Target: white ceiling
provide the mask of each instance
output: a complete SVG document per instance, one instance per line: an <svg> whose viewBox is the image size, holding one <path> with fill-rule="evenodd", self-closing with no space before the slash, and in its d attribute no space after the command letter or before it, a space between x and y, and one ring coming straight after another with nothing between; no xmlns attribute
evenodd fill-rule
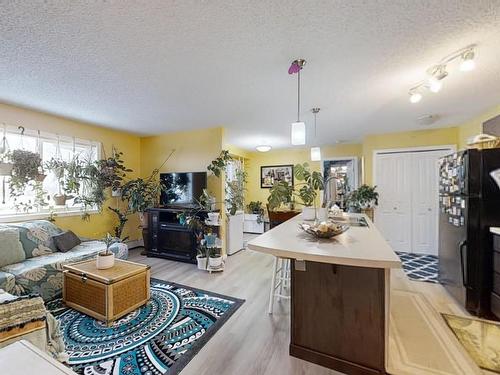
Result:
<svg viewBox="0 0 500 375"><path fill-rule="evenodd" d="M438 114L440 119L433 127L461 123L500 102L500 1L420 1L320 0L244 1L204 1L182 0L75 2L69 0L41 2L2 2L0 9L0 100L143 135L223 125L227 127L228 142L248 148L264 143L279 147L289 146L289 124L296 119L296 76L286 74L290 62L297 57L306 58L307 64L302 74L303 92L303 117L311 131L313 122L311 107L320 107L316 141L309 130L308 144L331 144L340 140L357 141L367 134L422 128L415 119L424 114ZM440 94L429 94L417 105L410 105L407 93L412 84L424 78L426 69L446 55L471 43L478 43L477 69L470 73L460 73L454 66Z"/></svg>

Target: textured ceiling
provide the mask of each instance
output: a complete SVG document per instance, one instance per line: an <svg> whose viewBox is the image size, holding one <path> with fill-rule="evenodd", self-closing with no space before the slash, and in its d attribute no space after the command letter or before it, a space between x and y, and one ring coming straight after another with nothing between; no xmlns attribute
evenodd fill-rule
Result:
<svg viewBox="0 0 500 375"><path fill-rule="evenodd" d="M263 142L278 147L289 146L289 123L296 119L296 76L287 75L288 64L297 57L304 57L308 63L303 72L303 118L309 126L308 144L330 144L342 140L357 141L365 134L423 128L415 119L424 114L438 114L441 120L431 126L446 126L466 120L500 102L500 1L371 1L367 0L333 1L284 0L280 1L201 1L183 0L74 2L68 1L0 1L0 100L102 125L143 134L149 134L222 125L226 127L229 142L249 149ZM409 105L407 93L412 84L424 78L426 68L450 53L471 43L478 43L477 69L470 73L460 73L454 65L441 93L428 95L417 105ZM311 130L313 122L311 107L320 107L316 140Z"/></svg>

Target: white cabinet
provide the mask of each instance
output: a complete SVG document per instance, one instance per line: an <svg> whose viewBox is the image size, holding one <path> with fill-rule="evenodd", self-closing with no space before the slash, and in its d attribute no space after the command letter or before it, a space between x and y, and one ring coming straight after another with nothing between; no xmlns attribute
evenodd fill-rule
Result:
<svg viewBox="0 0 500 375"><path fill-rule="evenodd" d="M261 216L257 214L244 214L244 232L249 233L255 233L260 234L264 233L264 222L262 216ZM260 221L259 219L260 216Z"/></svg>
<svg viewBox="0 0 500 375"><path fill-rule="evenodd" d="M228 220L227 231L227 254L231 255L235 253L244 248L243 236L244 216L243 211L237 211L235 215L227 215Z"/></svg>

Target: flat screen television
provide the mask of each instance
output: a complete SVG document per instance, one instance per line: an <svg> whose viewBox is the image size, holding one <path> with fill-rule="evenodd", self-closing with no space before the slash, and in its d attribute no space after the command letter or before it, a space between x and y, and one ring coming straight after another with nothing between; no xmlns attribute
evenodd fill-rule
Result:
<svg viewBox="0 0 500 375"><path fill-rule="evenodd" d="M165 188L161 195L161 204L165 206L178 205L191 205L196 204L203 192L203 189L206 189L207 185L207 172L187 172L185 173L161 173L160 178L164 184Z"/></svg>

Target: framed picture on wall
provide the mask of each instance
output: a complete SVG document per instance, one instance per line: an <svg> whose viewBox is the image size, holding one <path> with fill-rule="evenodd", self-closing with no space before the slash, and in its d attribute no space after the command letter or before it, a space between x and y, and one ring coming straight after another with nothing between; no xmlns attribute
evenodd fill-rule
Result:
<svg viewBox="0 0 500 375"><path fill-rule="evenodd" d="M271 188L275 182L284 181L288 182L289 184L293 186L293 165L277 165L275 166L261 166L261 176L260 174L261 182L261 188Z"/></svg>

